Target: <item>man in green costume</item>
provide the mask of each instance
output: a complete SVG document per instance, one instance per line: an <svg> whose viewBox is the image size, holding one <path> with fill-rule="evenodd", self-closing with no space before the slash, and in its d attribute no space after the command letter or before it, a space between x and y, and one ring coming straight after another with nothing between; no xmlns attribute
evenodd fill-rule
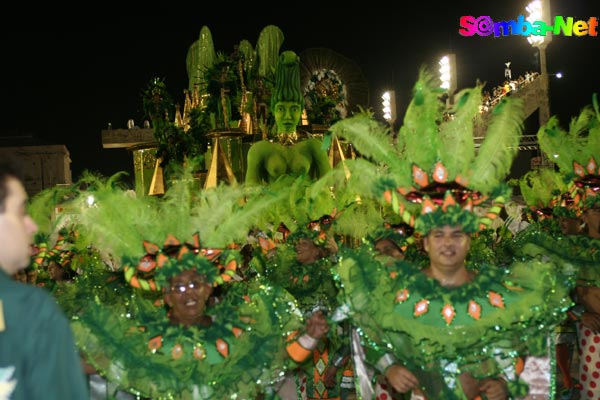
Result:
<svg viewBox="0 0 600 400"><path fill-rule="evenodd" d="M253 144L248 152L245 182L249 184L269 184L286 175L297 176L305 175L315 179L321 177L331 168L327 154L322 148L322 142L315 138L302 138L297 131L304 107L304 99L301 89L300 78L299 57L292 51L284 51L280 56L276 71L275 84L271 99L271 110L274 116L277 130L277 137L275 141L263 140Z"/></svg>

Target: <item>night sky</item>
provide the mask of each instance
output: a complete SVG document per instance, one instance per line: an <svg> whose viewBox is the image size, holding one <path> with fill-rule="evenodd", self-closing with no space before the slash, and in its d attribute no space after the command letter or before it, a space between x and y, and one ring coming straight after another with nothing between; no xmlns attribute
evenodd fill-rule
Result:
<svg viewBox="0 0 600 400"><path fill-rule="evenodd" d="M285 37L281 50L293 50L298 53L311 48L326 48L352 60L362 70L369 87L370 106L379 110L379 97L386 88L396 90L398 115L402 116L421 65L435 66L441 55L451 52L457 54L458 88L473 86L479 78L490 90L504 80L504 63L510 60L513 77L540 69L536 51L522 35L500 38L458 35L459 19L462 15L489 16L495 21L511 20L525 14L526 1L461 1L437 5L415 1L416 10L397 11L401 4L388 5L366 2L357 6L324 6L311 2L293 11L289 8L298 3L280 3L281 14L255 3L249 10L228 1L227 8L219 12L167 4L157 11L142 9L135 13L118 10L78 13L71 17L53 10L33 16L30 12L4 14L0 26L4 83L3 98L3 122L0 126L0 136L34 137L41 144L65 144L71 154L73 179L86 169L109 175L122 170L132 170L131 154L126 149L102 149L101 132L110 122L114 128L125 128L130 117L140 126L143 120L141 94L152 77L163 77L171 95L181 103L188 80L185 61L188 48L197 38L203 25L210 29L216 50L228 54L243 38L255 45L261 30L268 25L278 25ZM555 35L547 50L548 73L564 73L562 80L550 77L551 113L557 114L564 126L585 105L591 103L592 93L600 91L600 76L597 62L592 61L600 52L600 36L568 37ZM600 15L600 3L596 0L551 0L551 16L560 15L586 21L591 17Z"/></svg>

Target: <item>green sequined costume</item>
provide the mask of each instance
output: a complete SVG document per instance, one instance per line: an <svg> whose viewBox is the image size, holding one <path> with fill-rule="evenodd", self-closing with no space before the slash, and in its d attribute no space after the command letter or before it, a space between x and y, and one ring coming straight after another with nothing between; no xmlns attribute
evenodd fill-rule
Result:
<svg viewBox="0 0 600 400"><path fill-rule="evenodd" d="M556 323L571 304L568 295L568 287L557 278L556 267L551 261L514 262L508 269L480 263L474 281L457 288L442 287L436 280L429 278L414 264L399 260L392 269L378 262L369 246L365 245L358 249L345 249L341 255L341 261L335 272L341 286L352 323L360 327L368 363L375 365L383 353L391 353L398 361L416 374L428 399L462 399L463 394L456 377L462 372L470 372L475 378L495 377L500 374L507 379L512 396L521 396L527 393L527 385L520 381L515 363L520 355L545 355L548 327Z"/></svg>
<svg viewBox="0 0 600 400"><path fill-rule="evenodd" d="M122 390L155 399L229 398L237 394L237 399L253 399L260 393L275 392L273 387L286 369L293 365L285 350L287 334L301 327L302 318L296 307L295 300L283 290L256 282L252 284L238 283L229 288L219 303L207 309L207 314L213 318L213 324L206 328L171 325L164 306L140 297L125 304L108 305L97 301L88 301L73 320L72 325L78 344L88 360L100 373ZM76 286L80 290L88 290L80 283Z"/></svg>

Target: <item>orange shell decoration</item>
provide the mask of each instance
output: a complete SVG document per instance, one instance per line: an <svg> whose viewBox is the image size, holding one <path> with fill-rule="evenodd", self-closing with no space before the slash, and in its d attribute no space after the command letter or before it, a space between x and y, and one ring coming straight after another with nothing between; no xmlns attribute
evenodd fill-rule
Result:
<svg viewBox="0 0 600 400"><path fill-rule="evenodd" d="M573 170L575 174L581 177L584 177L585 175L585 168L580 164L575 161L573 163Z"/></svg>
<svg viewBox="0 0 600 400"><path fill-rule="evenodd" d="M481 316L481 307L478 303L473 300L470 300L468 307L468 314L476 320L479 320Z"/></svg>
<svg viewBox="0 0 600 400"><path fill-rule="evenodd" d="M495 292L491 291L489 293L489 300L490 304L496 307L500 308L504 308L504 303L501 295Z"/></svg>
<svg viewBox="0 0 600 400"><path fill-rule="evenodd" d="M421 187L426 187L429 183L427 172L415 165L412 166L413 177L413 181Z"/></svg>
<svg viewBox="0 0 600 400"><path fill-rule="evenodd" d="M409 293L407 289L401 289L403 290L398 290L398 292L396 294L396 302L403 302L407 300L409 296Z"/></svg>
<svg viewBox="0 0 600 400"><path fill-rule="evenodd" d="M178 344L176 344L173 348L171 352L172 357L176 360L180 358L183 354L184 353L182 345Z"/></svg>
<svg viewBox="0 0 600 400"><path fill-rule="evenodd" d="M428 310L429 302L424 299L419 301L419 302L415 304L414 312L414 316L419 316L424 314L428 312Z"/></svg>
<svg viewBox="0 0 600 400"><path fill-rule="evenodd" d="M149 340L148 344L148 348L152 351L154 351L160 349L162 346L162 335L159 335Z"/></svg>
<svg viewBox="0 0 600 400"><path fill-rule="evenodd" d="M447 192L442 205L442 209L443 211L447 211L448 207L452 206L457 204L455 198L449 193L451 192Z"/></svg>
<svg viewBox="0 0 600 400"><path fill-rule="evenodd" d="M436 205L430 198L426 197L424 199L422 208L421 213L424 214L426 214L435 211L437 207Z"/></svg>
<svg viewBox="0 0 600 400"><path fill-rule="evenodd" d="M217 351L224 357L227 357L229 354L229 347L227 343L227 342L222 339L217 339L216 344Z"/></svg>
<svg viewBox="0 0 600 400"><path fill-rule="evenodd" d="M140 260L137 267L138 270L144 272L149 272L153 270L157 265L156 261L152 255L148 254L143 257Z"/></svg>
<svg viewBox="0 0 600 400"><path fill-rule="evenodd" d="M177 246L181 244L174 235L170 234L168 234L166 239L165 240L164 245L165 247L170 246Z"/></svg>
<svg viewBox="0 0 600 400"><path fill-rule="evenodd" d="M441 162L437 162L434 168L434 170L432 176L434 180L435 181L439 183L446 183L448 178L448 172L447 170Z"/></svg>
<svg viewBox="0 0 600 400"><path fill-rule="evenodd" d="M592 175L596 174L597 171L596 170L597 166L595 161L593 157L588 161L587 168L588 174Z"/></svg>
<svg viewBox="0 0 600 400"><path fill-rule="evenodd" d="M144 240L143 243L144 248L147 254L155 255L160 249L157 245L151 242Z"/></svg>
<svg viewBox="0 0 600 400"><path fill-rule="evenodd" d="M233 327L232 330L233 333L236 338L237 338L242 335L243 331L241 328L237 327Z"/></svg>
<svg viewBox="0 0 600 400"><path fill-rule="evenodd" d="M447 324L451 324L456 315L456 312L453 306L449 304L446 304L442 309L442 315L445 320Z"/></svg>
<svg viewBox="0 0 600 400"><path fill-rule="evenodd" d="M197 359L202 360L206 357L206 351L203 347L198 345L199 346L195 346L193 350L193 357Z"/></svg>

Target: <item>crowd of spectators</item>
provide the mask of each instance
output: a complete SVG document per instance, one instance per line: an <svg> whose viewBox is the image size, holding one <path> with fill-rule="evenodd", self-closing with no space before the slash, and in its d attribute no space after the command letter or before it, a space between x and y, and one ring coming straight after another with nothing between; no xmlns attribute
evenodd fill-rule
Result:
<svg viewBox="0 0 600 400"><path fill-rule="evenodd" d="M502 84L494 87L491 91L487 90L482 92L482 102L480 106L480 113L482 114L490 110L501 101L503 97L520 90L524 87L531 83L539 76L539 72L533 72L527 71L524 75L520 75L517 79L511 80L504 80ZM444 113L444 120L448 121L448 120L453 119L453 113ZM440 99L444 102L447 101L447 96Z"/></svg>
<svg viewBox="0 0 600 400"><path fill-rule="evenodd" d="M495 87L491 91L484 91L483 94L482 104L480 108L480 112L483 113L488 111L498 103L503 97L521 89L525 86L532 82L539 76L539 72L533 72L527 71L524 75L520 75L517 79L511 80L505 80L502 84Z"/></svg>

